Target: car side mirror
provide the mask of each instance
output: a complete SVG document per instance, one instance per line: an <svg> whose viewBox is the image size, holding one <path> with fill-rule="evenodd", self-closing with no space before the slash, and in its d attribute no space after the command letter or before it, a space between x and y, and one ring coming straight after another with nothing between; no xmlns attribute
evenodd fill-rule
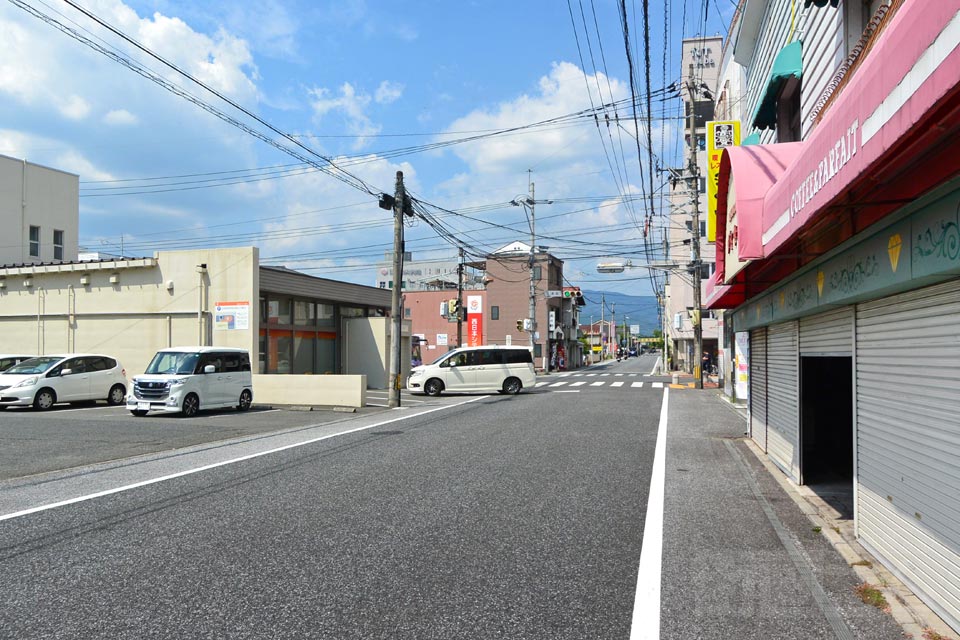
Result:
<svg viewBox="0 0 960 640"><path fill-rule="evenodd" d="M64 376L69 375L73 373L73 370L69 368L66 368L61 370L59 374L60 376Z"/></svg>
<svg viewBox="0 0 960 640"><path fill-rule="evenodd" d="M216 367L212 364L207 364L209 365L205 365L203 370L205 374L210 374L215 373L216 369Z"/></svg>

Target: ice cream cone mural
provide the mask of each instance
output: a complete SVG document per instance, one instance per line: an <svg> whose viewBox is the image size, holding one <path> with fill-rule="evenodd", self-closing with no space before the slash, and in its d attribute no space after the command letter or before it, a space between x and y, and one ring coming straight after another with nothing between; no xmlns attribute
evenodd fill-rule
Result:
<svg viewBox="0 0 960 640"><path fill-rule="evenodd" d="M902 245L902 239L899 234L895 234L888 240L888 254L892 270L894 273L897 271L899 258Z"/></svg>

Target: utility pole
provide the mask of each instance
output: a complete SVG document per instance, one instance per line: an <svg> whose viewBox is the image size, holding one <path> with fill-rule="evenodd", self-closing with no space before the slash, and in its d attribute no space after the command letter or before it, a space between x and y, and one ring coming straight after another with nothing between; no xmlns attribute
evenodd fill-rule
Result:
<svg viewBox="0 0 960 640"><path fill-rule="evenodd" d="M458 302L457 307L457 344L458 348L463 346L462 341L463 319L463 284L464 262L464 249L460 247L458 257L458 294L457 298Z"/></svg>
<svg viewBox="0 0 960 640"><path fill-rule="evenodd" d="M611 310L611 320L612 338L614 343L614 350L613 355L615 358L619 351L619 342L617 339L617 333L615 316L615 312L616 302L613 302Z"/></svg>
<svg viewBox="0 0 960 640"><path fill-rule="evenodd" d="M529 185L529 193L530 231L531 237L529 263L530 280L529 285L529 311L530 319L529 346L532 357L535 353L535 336L537 328L536 315L536 295L535 272L535 244L536 240L535 231L535 212L534 183L531 181Z"/></svg>
<svg viewBox="0 0 960 640"><path fill-rule="evenodd" d="M604 324L605 295L606 294L602 294L601 301L601 315L600 324L601 346L601 363L606 355L606 346Z"/></svg>
<svg viewBox="0 0 960 640"><path fill-rule="evenodd" d="M693 252L692 279L694 314L693 322L694 342L694 360L693 367L695 388L702 389L703 383L702 358L703 354L702 331L701 272L700 238L699 195L699 171L697 161L697 153L695 95L693 86L689 81L687 85L690 97L690 114L689 118L690 134L690 152L688 184L692 186L693 196L692 231L691 243Z"/></svg>
<svg viewBox="0 0 960 640"><path fill-rule="evenodd" d="M397 171L393 208L394 218L394 236L393 283L391 303L392 335L392 354L390 365L388 408L399 408L401 404L400 392L402 379L401 371L402 345L401 331L402 327L401 288L403 268L403 254L404 248L403 225L404 206L406 198L402 171Z"/></svg>

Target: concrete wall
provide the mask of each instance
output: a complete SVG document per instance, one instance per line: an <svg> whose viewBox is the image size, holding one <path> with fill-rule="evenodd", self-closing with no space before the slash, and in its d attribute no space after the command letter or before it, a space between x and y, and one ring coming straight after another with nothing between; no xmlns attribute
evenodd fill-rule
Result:
<svg viewBox="0 0 960 640"><path fill-rule="evenodd" d="M343 324L342 345L343 351L342 356L344 373L364 376L369 387L375 389L389 388L390 361L392 355L391 342L392 324L390 318L378 317L347 318ZM411 366L410 323L406 321L401 323L402 344L401 374L404 384Z"/></svg>
<svg viewBox="0 0 960 640"><path fill-rule="evenodd" d="M72 261L78 258L79 199L79 176L0 155L0 226L4 231L4 239L0 244L0 265L54 261L53 234L54 229L63 231L63 261ZM40 255L36 259L29 256L29 229L31 225L40 227Z"/></svg>
<svg viewBox="0 0 960 640"><path fill-rule="evenodd" d="M260 404L363 407L366 402L367 378L363 375L262 375L254 374L253 379L254 403Z"/></svg>

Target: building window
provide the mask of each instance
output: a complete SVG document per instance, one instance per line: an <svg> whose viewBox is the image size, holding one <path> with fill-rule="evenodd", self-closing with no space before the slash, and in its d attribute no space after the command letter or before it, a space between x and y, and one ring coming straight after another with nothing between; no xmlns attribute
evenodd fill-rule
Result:
<svg viewBox="0 0 960 640"><path fill-rule="evenodd" d="M796 78L790 78L783 85L777 101L777 142L780 143L800 141L802 132L801 123L801 113L800 96L801 81Z"/></svg>
<svg viewBox="0 0 960 640"><path fill-rule="evenodd" d="M40 257L40 226L29 226L29 257Z"/></svg>
<svg viewBox="0 0 960 640"><path fill-rule="evenodd" d="M53 237L54 259L63 261L63 238L64 232L61 230L53 230Z"/></svg>
<svg viewBox="0 0 960 640"><path fill-rule="evenodd" d="M540 281L542 278L542 270L541 266L537 265L539 266L534 266L533 277L535 281Z"/></svg>
<svg viewBox="0 0 960 640"><path fill-rule="evenodd" d="M491 306L490 309L490 314L491 320L499 320L499 306Z"/></svg>
<svg viewBox="0 0 960 640"><path fill-rule="evenodd" d="M411 317L412 309L409 307L405 307L404 310L404 317L409 318Z"/></svg>

